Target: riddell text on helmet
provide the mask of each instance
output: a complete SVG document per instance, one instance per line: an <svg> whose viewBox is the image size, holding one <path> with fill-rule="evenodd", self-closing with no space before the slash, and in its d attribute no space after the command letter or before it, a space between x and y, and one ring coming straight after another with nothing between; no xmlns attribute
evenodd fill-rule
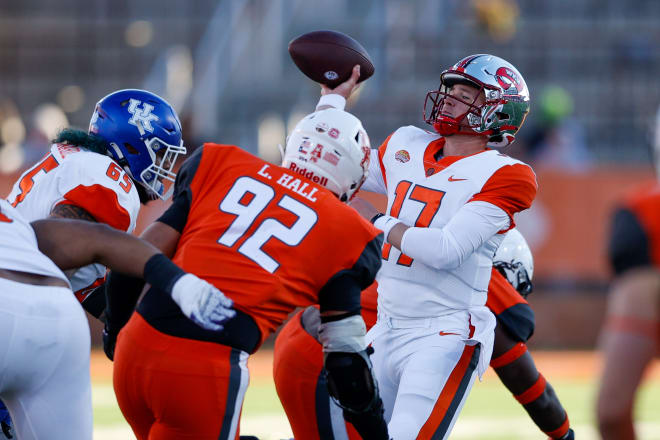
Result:
<svg viewBox="0 0 660 440"><path fill-rule="evenodd" d="M295 163L291 163L289 167L290 170L298 174L299 174L315 183L318 183L323 186L327 186L328 179L325 177L320 177L314 174L314 172L306 168L298 167Z"/></svg>

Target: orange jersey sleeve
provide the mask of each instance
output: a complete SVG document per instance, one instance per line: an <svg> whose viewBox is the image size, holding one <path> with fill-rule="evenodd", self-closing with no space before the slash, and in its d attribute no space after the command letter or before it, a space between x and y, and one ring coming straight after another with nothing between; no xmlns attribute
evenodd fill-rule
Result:
<svg viewBox="0 0 660 440"><path fill-rule="evenodd" d="M129 229L131 222L131 218L129 212L120 204L116 192L105 186L99 184L89 185L78 185L63 195L64 200L57 204L69 204L77 206L83 209L96 219L97 222L106 224L120 230L125 231Z"/></svg>
<svg viewBox="0 0 660 440"><path fill-rule="evenodd" d="M648 266L653 265L660 268L660 185L655 181L637 188L626 197L619 210L614 213L610 230L609 259L616 273L620 273L628 269L641 266Z"/></svg>
<svg viewBox="0 0 660 440"><path fill-rule="evenodd" d="M536 195L538 187L536 176L531 168L524 164L505 165L496 171L488 180L484 185L479 193L475 194L470 201L484 201L490 203L499 207L507 213L511 220L510 229L515 226L513 215L530 207Z"/></svg>
<svg viewBox="0 0 660 440"><path fill-rule="evenodd" d="M386 172L383 162L383 158L387 148L387 146L393 134L392 132L385 140L378 149L378 158L381 171L385 185L387 185L387 181Z"/></svg>

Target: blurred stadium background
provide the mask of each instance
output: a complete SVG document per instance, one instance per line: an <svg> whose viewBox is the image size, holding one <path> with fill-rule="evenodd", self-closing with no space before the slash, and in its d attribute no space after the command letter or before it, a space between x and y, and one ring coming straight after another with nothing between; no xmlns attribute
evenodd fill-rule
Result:
<svg viewBox="0 0 660 440"><path fill-rule="evenodd" d="M206 141L235 144L277 162L277 144L283 144L289 129L300 117L314 109L319 87L303 76L288 58L287 42L305 32L321 29L341 30L360 41L374 60L377 71L352 101L350 109L362 119L375 147L399 125L424 125L421 116L425 94L438 86L440 72L468 53L494 53L512 62L523 74L532 93L532 111L517 140L508 153L534 165L541 188L534 208L520 216L519 225L534 250L536 292L529 298L537 314L537 331L529 346L537 350L595 350L604 308L609 272L605 258L608 214L625 191L654 176L649 147L660 97L660 0L361 0L178 0L0 0L0 196L5 196L21 171L41 157L58 129L70 125L85 128L97 100L118 88L146 88L168 99L180 113L189 150ZM156 203L142 212L140 228L156 217L165 205ZM658 417L659 401L651 399L645 411ZM660 424L648 426L649 438L660 438ZM583 423L591 424L589 409L584 409ZM593 389L593 370L585 386ZM97 324L92 323L94 338L98 341ZM249 418L249 404L243 414Z"/></svg>

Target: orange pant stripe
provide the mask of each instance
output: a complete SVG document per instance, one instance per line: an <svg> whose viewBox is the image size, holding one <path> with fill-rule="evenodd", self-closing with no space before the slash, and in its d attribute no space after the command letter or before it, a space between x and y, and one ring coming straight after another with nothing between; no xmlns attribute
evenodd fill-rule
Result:
<svg viewBox="0 0 660 440"><path fill-rule="evenodd" d="M475 353L475 346L466 346L457 364L451 373L429 417L426 422L418 433L417 440L421 440L432 439L442 424L448 422L445 420L447 416L454 417L450 409L452 402L457 398L462 400L465 390L461 393L461 386L466 376L471 375L476 367L476 362L478 359L478 351L477 358L473 360Z"/></svg>

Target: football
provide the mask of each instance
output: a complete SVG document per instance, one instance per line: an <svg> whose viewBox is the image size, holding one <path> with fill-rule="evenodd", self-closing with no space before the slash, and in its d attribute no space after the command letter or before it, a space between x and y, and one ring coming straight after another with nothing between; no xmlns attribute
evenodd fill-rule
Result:
<svg viewBox="0 0 660 440"><path fill-rule="evenodd" d="M362 82L372 76L374 72L374 66L364 47L351 37L340 32L327 30L322 30L304 34L292 40L288 46L289 53L296 66L308 77L316 82L321 83L333 88L350 78L353 66L360 64L360 77L358 82Z"/></svg>

